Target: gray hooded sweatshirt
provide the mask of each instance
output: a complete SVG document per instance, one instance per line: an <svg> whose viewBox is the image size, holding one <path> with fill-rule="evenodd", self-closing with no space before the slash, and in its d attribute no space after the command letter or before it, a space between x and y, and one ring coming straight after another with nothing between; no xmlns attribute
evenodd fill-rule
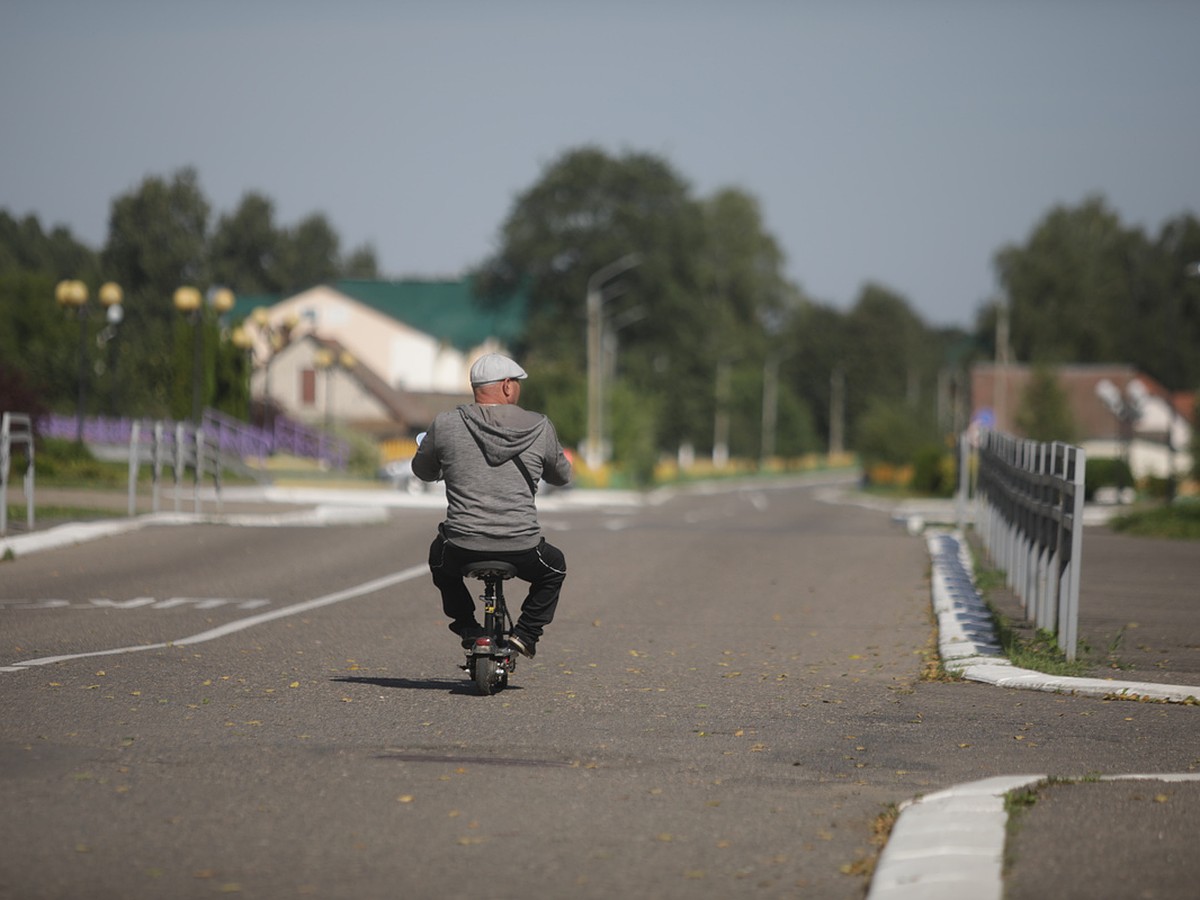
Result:
<svg viewBox="0 0 1200 900"><path fill-rule="evenodd" d="M435 417L411 464L414 474L426 482L445 480L448 513L442 527L442 536L459 547L476 550L519 551L536 547L541 539L534 497L539 478L553 485L568 485L572 471L553 426L547 417L510 404L490 405L467 404ZM519 455L533 484L513 461Z"/></svg>

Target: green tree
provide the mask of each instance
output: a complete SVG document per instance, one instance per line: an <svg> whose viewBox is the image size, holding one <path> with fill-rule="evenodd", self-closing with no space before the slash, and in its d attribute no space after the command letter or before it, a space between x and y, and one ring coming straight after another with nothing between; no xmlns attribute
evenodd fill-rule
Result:
<svg viewBox="0 0 1200 900"><path fill-rule="evenodd" d="M1030 381L1020 399L1020 404L1016 412L1016 425L1025 436L1034 440L1046 442L1057 441L1072 443L1076 442L1077 433L1067 394L1062 388L1054 369L1044 364L1038 364L1033 367Z"/></svg>
<svg viewBox="0 0 1200 900"><path fill-rule="evenodd" d="M857 450L867 465L878 462L901 465L914 461L929 442L927 430L913 413L901 404L883 397L873 397L857 422Z"/></svg>
<svg viewBox="0 0 1200 900"><path fill-rule="evenodd" d="M1194 390L1200 387L1200 355L1195 352L1200 343L1200 273L1195 266L1200 260L1200 220L1188 213L1170 220L1163 225L1154 245L1155 276L1152 287L1157 314L1148 323L1143 349L1133 358L1139 367L1173 390Z"/></svg>
<svg viewBox="0 0 1200 900"><path fill-rule="evenodd" d="M122 387L123 404L129 413L158 417L182 413L184 406L181 396L190 396L191 372L190 333L173 306L174 293L180 286L194 286L204 291L210 285L207 252L207 227L210 207L193 168L183 168L168 179L149 176L134 190L114 200L102 259L105 272L125 289L125 317L116 339L123 349L116 374Z"/></svg>
<svg viewBox="0 0 1200 900"><path fill-rule="evenodd" d="M235 212L220 217L214 230L209 249L210 267L215 283L228 286L240 294L272 294L281 292L286 280L283 270L283 236L274 224L274 204L263 195L253 192L245 194Z"/></svg>
<svg viewBox="0 0 1200 900"><path fill-rule="evenodd" d="M730 369L731 384L761 386L761 372L768 345L768 329L776 331L799 295L782 274L783 256L764 226L757 201L743 191L727 187L702 202L693 197L690 186L663 159L641 152L612 156L593 146L569 151L545 169L539 182L519 196L501 230L498 252L480 266L474 277L483 297L500 296L523 284L532 298L524 352L534 365L558 365L581 374L586 360L584 314L589 279L610 263L636 252L640 265L604 286L606 329L619 343L612 397L618 388L651 413L656 451L669 453L686 441L702 452L713 445L718 367ZM612 435L617 454L646 455ZM728 414L742 406L740 397L731 394ZM635 416L627 402L620 415Z"/></svg>
<svg viewBox="0 0 1200 900"><path fill-rule="evenodd" d="M109 231L102 257L105 271L124 288L126 296L147 302L146 315L163 319L170 318L172 293L181 285L207 286L207 228L210 206L201 189L195 168L179 169L169 180L156 176L147 177L136 190L115 199L109 221Z"/></svg>
<svg viewBox="0 0 1200 900"><path fill-rule="evenodd" d="M380 272L375 249L372 244L365 244L352 250L341 263L341 276L345 278L373 280L380 278Z"/></svg>
<svg viewBox="0 0 1200 900"><path fill-rule="evenodd" d="M1131 338L1144 318L1147 293L1139 288L1148 246L1141 232L1127 230L1101 197L1090 198L1077 208L1055 207L1037 225L1025 246L1007 246L995 256L999 280L1009 299L1011 345L1017 360L1035 362L1097 362L1129 358Z"/></svg>
<svg viewBox="0 0 1200 900"><path fill-rule="evenodd" d="M640 266L605 285L605 311L611 324L621 317L630 324L621 331L616 376L653 407L666 392L674 398L657 424L659 446L693 435L701 421L711 422L711 346L697 265L703 245L702 217L686 183L662 160L651 155L631 153L615 158L594 147L572 150L546 168L539 182L519 196L502 227L499 252L482 264L474 276L482 298L505 295L518 285L526 285L531 303L523 352L533 365L564 365L582 374L585 363L585 300L589 279L601 269L633 252L640 255Z"/></svg>
<svg viewBox="0 0 1200 900"><path fill-rule="evenodd" d="M846 411L850 446L856 446L858 422L873 402L882 400L905 412L914 421L927 421L919 412L926 409L930 397L929 384L937 361L928 354L928 329L903 298L878 285L869 284L863 290L857 302L846 317L844 344L846 359L844 369L847 388Z"/></svg>
<svg viewBox="0 0 1200 900"><path fill-rule="evenodd" d="M293 228L286 231L282 241L282 289L288 293L299 291L336 280L342 272L339 257L340 239L326 217L318 212L308 216Z"/></svg>

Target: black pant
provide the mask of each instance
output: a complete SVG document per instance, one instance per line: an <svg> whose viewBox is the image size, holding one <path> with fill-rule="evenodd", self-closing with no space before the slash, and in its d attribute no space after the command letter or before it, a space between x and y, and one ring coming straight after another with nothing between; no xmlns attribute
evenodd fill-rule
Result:
<svg viewBox="0 0 1200 900"><path fill-rule="evenodd" d="M461 573L463 566L470 562L493 559L507 561L517 568L517 577L529 583L529 591L521 606L521 611L513 629L518 635L535 644L553 618L566 572L565 558L561 550L542 539L538 546L527 550L503 552L464 549L450 543L439 533L430 547L429 564L434 584L441 591L444 612L452 620L449 629L463 637L480 629L475 613L474 599Z"/></svg>

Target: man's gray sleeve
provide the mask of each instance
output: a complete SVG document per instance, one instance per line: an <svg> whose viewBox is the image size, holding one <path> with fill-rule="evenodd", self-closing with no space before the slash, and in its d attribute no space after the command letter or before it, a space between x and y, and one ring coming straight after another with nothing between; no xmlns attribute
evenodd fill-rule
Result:
<svg viewBox="0 0 1200 900"><path fill-rule="evenodd" d="M573 474L571 464L567 459L552 423L547 418L546 445L546 455L543 460L542 478L549 484L557 486L564 486L570 483Z"/></svg>
<svg viewBox="0 0 1200 900"><path fill-rule="evenodd" d="M428 482L437 481L441 475L441 467L436 454L435 423L431 424L414 457L411 464L413 474L422 480Z"/></svg>

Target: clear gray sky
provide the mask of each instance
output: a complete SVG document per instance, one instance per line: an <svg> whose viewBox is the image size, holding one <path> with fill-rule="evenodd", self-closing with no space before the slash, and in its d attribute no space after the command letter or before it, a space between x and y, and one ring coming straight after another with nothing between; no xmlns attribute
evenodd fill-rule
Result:
<svg viewBox="0 0 1200 900"><path fill-rule="evenodd" d="M337 0L6 0L0 14L0 209L68 227L92 247L103 245L112 200L151 176L193 165L216 215L233 211L248 190L273 199L279 227L323 211L349 248L370 242L388 276L454 276L491 253L515 198L566 150L586 144L661 155L702 196L731 185L759 198L768 228L786 253L788 275L816 299L845 309L869 280L901 293L930 324L971 324L980 305L995 293L992 255L1006 243L1023 242L1048 209L1102 193L1126 223L1155 234L1167 219L1200 209L1200 3L1193 0L777 0L605 0L586 4L564 0Z"/></svg>

